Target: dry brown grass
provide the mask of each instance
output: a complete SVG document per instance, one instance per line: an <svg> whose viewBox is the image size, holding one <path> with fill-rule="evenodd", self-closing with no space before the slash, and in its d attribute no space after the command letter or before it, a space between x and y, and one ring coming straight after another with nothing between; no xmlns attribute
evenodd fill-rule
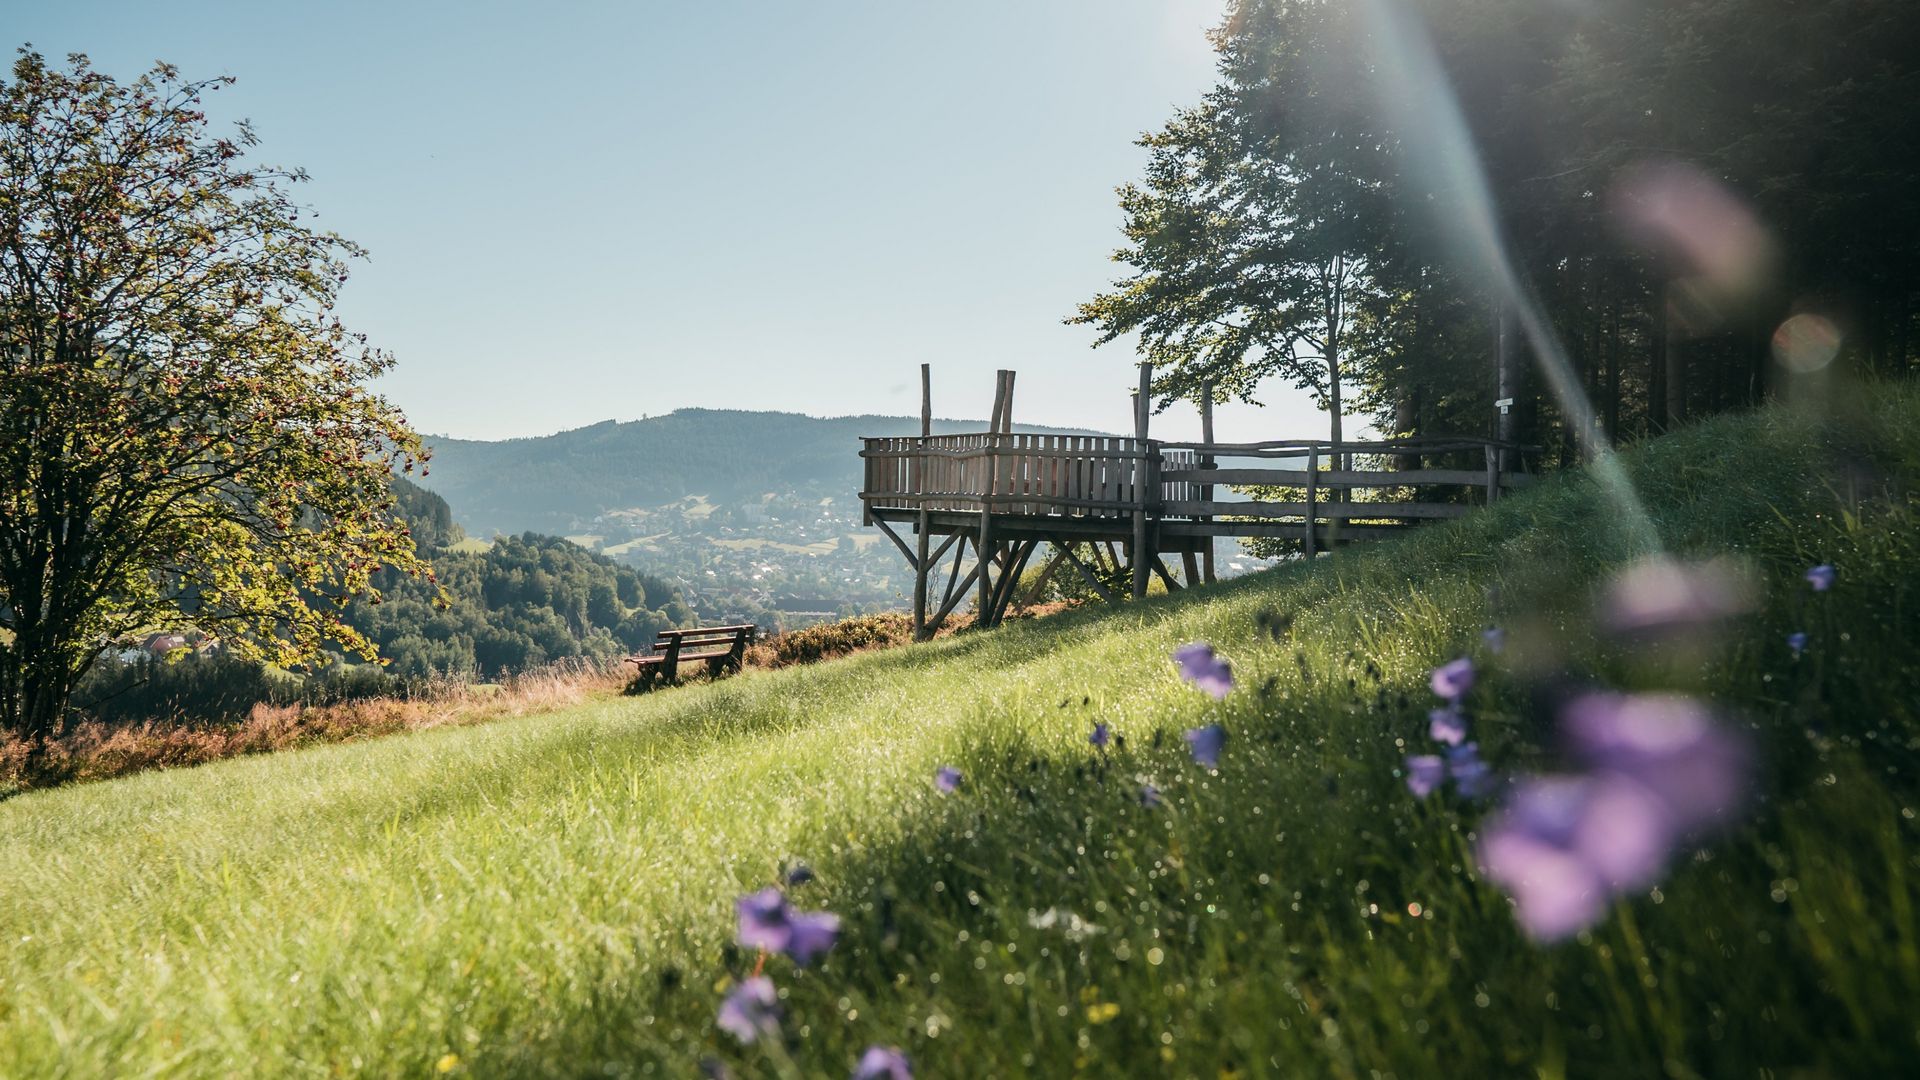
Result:
<svg viewBox="0 0 1920 1080"><path fill-rule="evenodd" d="M0 797L76 782L109 779L153 769L187 767L238 756L457 725L465 725L559 709L594 696L612 695L631 688L631 674L620 664L601 665L575 660L550 665L495 685L442 681L408 697L363 699L328 705L256 705L244 720L228 723L156 719L133 725L81 721L54 738L35 741L0 732ZM775 669L906 644L910 625L905 615L863 616L763 640L748 649L747 666ZM1010 618L1044 617L1073 606L1072 601L1039 605L1011 614ZM972 628L973 615L962 613L949 618L937 636L945 636ZM705 681L701 674L687 681Z"/></svg>
<svg viewBox="0 0 1920 1080"><path fill-rule="evenodd" d="M243 755L455 725L465 725L558 709L592 697L617 694L626 683L619 666L572 661L550 665L497 684L443 682L410 697L364 699L329 705L256 705L247 718L233 724L153 720L136 725L108 725L91 721L78 723L56 737L35 741L0 732L0 796L75 782L114 778L151 769L191 766Z"/></svg>

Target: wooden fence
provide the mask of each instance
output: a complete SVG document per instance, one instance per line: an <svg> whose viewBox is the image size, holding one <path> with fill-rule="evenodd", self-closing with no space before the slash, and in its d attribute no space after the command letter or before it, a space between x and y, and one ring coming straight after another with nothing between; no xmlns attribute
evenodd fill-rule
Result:
<svg viewBox="0 0 1920 1080"><path fill-rule="evenodd" d="M1483 493L1481 502L1496 501L1503 490L1529 483L1532 476L1506 468L1525 448L1474 437L1338 443L1294 440L1242 444L1153 441L1113 437L997 433L864 439L865 480L861 496L870 520L876 510L972 511L1003 515L1130 519L1137 513L1172 526L1179 534L1284 535L1299 531L1310 553L1316 545L1314 522L1345 528L1352 538L1413 522L1458 517L1472 504L1443 496L1465 489ZM1282 500L1218 499L1217 486L1299 488L1301 497ZM1217 467L1220 458L1256 461L1256 466ZM1412 497L1377 497L1395 490L1413 492ZM1457 467L1463 456L1481 467ZM1450 458L1454 467L1428 464Z"/></svg>

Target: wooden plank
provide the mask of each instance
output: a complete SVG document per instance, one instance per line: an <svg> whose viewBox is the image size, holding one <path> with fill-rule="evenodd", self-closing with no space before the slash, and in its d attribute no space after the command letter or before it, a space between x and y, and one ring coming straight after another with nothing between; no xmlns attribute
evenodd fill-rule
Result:
<svg viewBox="0 0 1920 1080"><path fill-rule="evenodd" d="M1421 469L1396 472L1365 470L1321 470L1317 476L1320 484L1359 487L1395 487L1427 484L1440 485L1483 486L1488 478L1485 470L1451 469ZM1191 469L1169 470L1161 474L1167 482L1186 482L1204 485L1221 484L1281 486L1305 486L1307 471L1295 469L1243 469ZM1529 474L1503 474L1503 487L1522 487L1534 482Z"/></svg>
<svg viewBox="0 0 1920 1080"><path fill-rule="evenodd" d="M1258 517L1303 517L1308 514L1310 505L1315 518L1343 520L1380 518L1393 519L1451 519L1470 513L1475 508L1464 504L1399 502L1347 503L1269 502L1263 501L1227 502L1193 502L1166 503L1162 509L1166 517L1200 517L1223 516Z"/></svg>
<svg viewBox="0 0 1920 1080"><path fill-rule="evenodd" d="M1224 521L1218 519L1210 521L1168 521L1160 524L1162 535L1185 537L1210 537L1214 536L1300 538L1304 535L1302 522L1270 520ZM1417 526L1409 524L1343 523L1337 526L1340 537L1352 539L1371 538L1404 534ZM1315 535L1317 540L1331 535L1333 528L1323 523L1316 527Z"/></svg>

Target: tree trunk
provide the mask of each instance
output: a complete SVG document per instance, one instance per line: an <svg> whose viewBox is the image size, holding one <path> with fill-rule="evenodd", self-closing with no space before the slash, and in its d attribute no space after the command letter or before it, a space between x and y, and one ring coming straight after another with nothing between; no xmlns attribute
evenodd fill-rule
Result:
<svg viewBox="0 0 1920 1080"><path fill-rule="evenodd" d="M1328 398L1330 413L1330 437L1335 446L1332 468L1344 470L1350 467L1346 454L1338 447L1343 441L1343 409L1340 353L1343 310L1344 256L1334 258L1332 286L1326 302L1326 360L1328 371ZM1335 489L1331 501L1346 502L1344 489Z"/></svg>
<svg viewBox="0 0 1920 1080"><path fill-rule="evenodd" d="M1671 308L1672 298L1671 285L1662 287L1660 301L1663 313L1662 334L1665 371L1665 430L1671 430L1683 423L1687 415L1688 393L1685 349L1681 347L1682 343L1675 339Z"/></svg>

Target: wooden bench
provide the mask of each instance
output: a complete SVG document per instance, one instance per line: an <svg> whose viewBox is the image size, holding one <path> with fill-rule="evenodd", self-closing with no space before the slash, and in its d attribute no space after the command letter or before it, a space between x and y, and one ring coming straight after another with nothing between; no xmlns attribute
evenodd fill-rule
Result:
<svg viewBox="0 0 1920 1080"><path fill-rule="evenodd" d="M724 671L738 671L743 663L745 648L755 640L756 626L749 624L742 625L665 630L660 632L652 647L653 653L629 656L625 662L636 664L636 675L642 684L651 687L656 678L669 685L677 681L679 665L684 662L705 661L709 674L716 677Z"/></svg>

